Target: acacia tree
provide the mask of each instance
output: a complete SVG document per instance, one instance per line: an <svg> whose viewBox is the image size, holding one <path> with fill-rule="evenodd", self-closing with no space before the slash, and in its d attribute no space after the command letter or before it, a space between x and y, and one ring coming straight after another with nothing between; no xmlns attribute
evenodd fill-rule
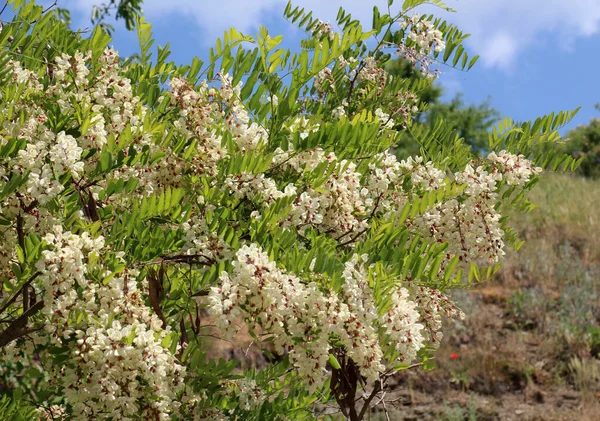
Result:
<svg viewBox="0 0 600 421"><path fill-rule="evenodd" d="M527 191L535 185L542 166L575 167L573 158L538 152L537 146L558 139L557 129L574 115L562 113L517 126L505 119L490 136L490 155L478 159L441 119L432 127L411 121L421 105L418 96L434 79L409 80L390 76L384 69L396 53L413 62L424 74L435 75L434 60L465 68L474 64L461 45L466 36L453 26L432 16L411 15L424 0L406 0L397 14L374 12L371 32L341 9L337 18L338 31L289 4L284 16L307 32L298 52L279 47L282 37L271 37L263 27L255 38L230 29L211 51L208 64L195 59L187 67L168 62L168 45L152 55L151 25L139 20L140 55L135 59L122 59L109 47L110 37L97 27L88 39L70 31L56 16L25 0L12 0L16 18L2 27L0 42L3 66L0 103L0 340L3 380L15 400L23 396L48 419L194 419L311 419L329 417L334 407L350 420L362 420L395 371L427 365L440 341L442 318L463 316L442 289L472 283L498 266L506 243L515 239L498 209L501 203L528 210ZM275 359L265 370L235 371L236 361L212 361L206 357L207 338L229 339L240 332L246 328L259 344L270 344ZM398 161L388 150L407 132L419 146L421 155Z"/></svg>

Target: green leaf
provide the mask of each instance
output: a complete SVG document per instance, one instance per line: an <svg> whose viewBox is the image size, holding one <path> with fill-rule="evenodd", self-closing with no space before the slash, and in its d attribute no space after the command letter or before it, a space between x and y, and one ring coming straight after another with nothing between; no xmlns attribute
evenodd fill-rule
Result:
<svg viewBox="0 0 600 421"><path fill-rule="evenodd" d="M329 354L329 364L333 367L331 368L339 370L341 369L341 365L339 363L337 359L333 354Z"/></svg>

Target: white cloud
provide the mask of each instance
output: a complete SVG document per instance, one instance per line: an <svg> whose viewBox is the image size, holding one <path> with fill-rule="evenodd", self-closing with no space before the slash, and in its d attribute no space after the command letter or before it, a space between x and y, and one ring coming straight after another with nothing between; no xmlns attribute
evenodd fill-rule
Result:
<svg viewBox="0 0 600 421"><path fill-rule="evenodd" d="M600 30L600 0L446 0L447 4L457 10L457 14L444 14L445 18L456 24L465 32L473 34L467 42L473 54L481 54L483 64L491 67L510 68L528 48L534 48L542 36L553 35L552 40L560 48L567 46L578 37L594 35ZM144 0L143 8L150 21L168 17L172 19L182 18L195 19L201 29L212 40L232 25L244 32L252 32L268 19L281 16L287 0ZM374 4L384 8L386 0L295 0L294 4L305 8L324 20L334 21L339 7L343 5L345 9L364 22L365 26L370 26L372 8ZM63 0L64 6L81 11L88 17L92 5L101 2L97 0ZM403 0L396 0L397 8Z"/></svg>
<svg viewBox="0 0 600 421"><path fill-rule="evenodd" d="M252 33L268 19L282 17L287 0L143 0L142 9L150 21L155 21L168 18L172 19L177 18L195 19L202 30L212 39L222 35L224 30L234 27L243 32ZM377 4L381 7L386 4L386 0L298 0L293 0L294 6L301 6L323 20L335 21L339 7L343 5L346 10L370 25L373 5ZM103 0L60 0L60 6L80 12L89 21L93 5L101 4Z"/></svg>
<svg viewBox="0 0 600 421"><path fill-rule="evenodd" d="M491 66L498 66L502 67L511 64L515 56L518 46L514 39L510 34L503 32L498 32L488 39L486 48L482 51L485 62Z"/></svg>
<svg viewBox="0 0 600 421"><path fill-rule="evenodd" d="M447 3L456 9L457 13L447 17L465 31L472 34L468 44L474 52L481 55L484 64L491 67L510 68L528 48L535 48L537 44L544 44L544 48L565 48L577 38L596 34L600 29L600 0L487 0L448 0ZM549 36L554 45L545 44L544 39Z"/></svg>

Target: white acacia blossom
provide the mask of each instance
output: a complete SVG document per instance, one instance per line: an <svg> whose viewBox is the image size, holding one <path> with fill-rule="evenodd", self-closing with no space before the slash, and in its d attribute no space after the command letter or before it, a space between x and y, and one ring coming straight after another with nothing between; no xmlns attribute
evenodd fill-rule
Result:
<svg viewBox="0 0 600 421"><path fill-rule="evenodd" d="M332 348L329 339L332 335L340 340L343 344L347 354L359 367L363 376L370 382L374 382L386 367L383 355L386 347L391 346L399 352L399 362L410 362L416 358L418 350L425 345L425 338L441 339L441 314L452 317L459 315L458 311L446 311L451 302L443 295L432 291L430 301L425 302L429 290L423 287L418 289L413 297L406 288L400 288L392 294L392 306L385 315L378 316L376 299L368 278L367 255L360 256L356 255L346 264L343 273L344 284L340 293L321 291L315 283L304 284L302 280L279 269L255 243L238 249L231 273L222 273L219 286L212 288L209 296L210 310L218 326L226 335L231 336L236 332L236 320L243 319L262 334L272 336L277 352L287 352L294 366L307 381L312 391L322 385L325 379L323 375L327 367L329 353ZM439 300L444 300L448 305L438 305ZM421 307L416 303L426 303Z"/></svg>
<svg viewBox="0 0 600 421"><path fill-rule="evenodd" d="M440 52L444 50L446 45L442 32L434 27L434 25L423 16L415 14L408 18L403 20L400 25L403 30L407 32L407 37L413 44L399 44L397 52L402 57L410 62L413 66L420 65L419 69L422 74L431 77L437 76L438 72L432 72L429 67L432 62L429 56L431 52Z"/></svg>
<svg viewBox="0 0 600 421"><path fill-rule="evenodd" d="M109 414L116 419L142 414L149 418L154 417L165 419L178 405L175 398L182 385L183 368L176 361L171 353L161 343L170 331L163 330L161 320L145 305L133 272L126 273L123 277L107 272L108 281L99 285L89 280L88 260L94 260L102 250L105 241L102 237L92 240L86 232L81 236L67 232L63 233L58 225L54 232L44 237L50 248L43 251L43 259L37 263L46 304L43 310L50 322L46 327L50 339L55 346L64 346L72 338L77 338L77 347L71 351L67 364L56 368L53 381L65 390L65 398L73 407L77 420L93 419L103 414Z"/></svg>
<svg viewBox="0 0 600 421"><path fill-rule="evenodd" d="M253 413L275 400L261 381L250 376L218 379L205 391L201 354L191 351L204 337L203 305L225 338L235 335L241 322L262 338L270 338L277 355L285 356L312 393L323 386L335 367L330 356L343 355L352 361L367 384L373 385L388 368L416 361L422 348L440 344L442 319L464 316L445 294L405 275L381 276L393 263L378 261L377 252L356 248L380 228L402 229L408 242L446 243L440 274L453 257L466 264L496 264L504 253L504 231L497 205L504 188L523 187L540 172L525 156L498 151L453 172L419 156L399 160L389 150L400 127L407 127L419 109L417 95L407 91L388 92L394 80L374 57L342 57L310 74L305 97L290 105L286 96L258 91L254 99L226 72L217 73L213 80L195 82L182 71L163 80L153 101L145 102L143 90L128 77L144 68L121 60L112 48L102 50L59 55L39 72L28 71L19 61L9 61L10 81L19 91L6 101L6 116L0 123L0 148L7 151L0 164L0 286L11 294L0 299L18 322L21 336L1 349L2 358L44 372L46 385L61 396L62 402L39 411L41 419L108 420L242 419L235 411ZM402 23L410 47L401 45L398 52L427 71L427 55L444 50L443 34L429 22L416 15ZM363 130L372 132L383 145L363 154L337 146L338 139ZM309 253L316 243L332 256L329 271L319 269L320 259L312 256L304 268L293 267L285 258ZM298 107L275 131L256 116L267 113L276 121L277 110ZM337 39L328 23L318 22L312 31L324 45ZM328 115L311 114L311 106L329 106L335 100ZM393 251L407 248L396 239L385 246ZM425 198L433 200L414 213L415 203ZM209 407L221 397L236 403ZM332 139L318 138L331 129Z"/></svg>

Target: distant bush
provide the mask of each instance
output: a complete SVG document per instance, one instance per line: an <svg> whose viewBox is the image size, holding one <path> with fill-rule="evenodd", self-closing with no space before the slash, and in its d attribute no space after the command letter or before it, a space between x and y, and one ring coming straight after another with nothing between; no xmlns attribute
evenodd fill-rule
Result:
<svg viewBox="0 0 600 421"><path fill-rule="evenodd" d="M580 126L568 133L567 137L568 141L565 146L567 152L571 153L574 158L584 158L578 170L586 177L600 177L600 118L593 118L589 124ZM600 104L596 104L596 108L600 110Z"/></svg>

